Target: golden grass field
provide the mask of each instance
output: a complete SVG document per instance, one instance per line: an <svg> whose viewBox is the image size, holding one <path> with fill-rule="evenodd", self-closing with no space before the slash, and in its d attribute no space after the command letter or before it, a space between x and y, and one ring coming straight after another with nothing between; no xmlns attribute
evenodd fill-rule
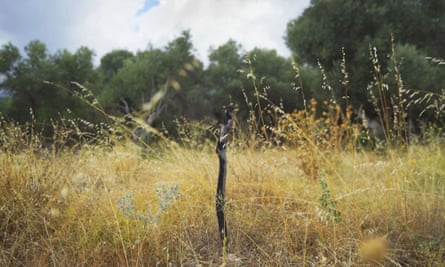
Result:
<svg viewBox="0 0 445 267"><path fill-rule="evenodd" d="M0 265L5 266L443 266L445 262L445 149L441 144L413 145L398 149L389 149L382 153L351 150L313 150L311 154L301 147L253 148L229 145L228 150L227 198L226 211L229 234L229 255L222 255L215 211L215 199L218 162L213 143L193 148L175 145L143 157L140 148L131 143L120 143L111 149L97 147L85 148L75 152L68 150L58 153L37 153L31 149L13 152L4 151L0 155Z"/></svg>

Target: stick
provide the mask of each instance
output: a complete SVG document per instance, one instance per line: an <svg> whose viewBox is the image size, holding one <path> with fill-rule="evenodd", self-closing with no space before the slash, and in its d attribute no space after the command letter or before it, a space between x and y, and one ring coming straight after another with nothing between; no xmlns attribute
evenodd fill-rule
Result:
<svg viewBox="0 0 445 267"><path fill-rule="evenodd" d="M216 148L216 152L218 156L219 160L219 169L217 189L216 196L216 212L217 216L220 235L223 249L227 252L228 237L227 224L225 218L224 210L225 202L225 190L227 169L226 154L226 145L228 141L229 134L232 127L233 121L234 107L228 107L225 114L224 123L221 129L219 139Z"/></svg>

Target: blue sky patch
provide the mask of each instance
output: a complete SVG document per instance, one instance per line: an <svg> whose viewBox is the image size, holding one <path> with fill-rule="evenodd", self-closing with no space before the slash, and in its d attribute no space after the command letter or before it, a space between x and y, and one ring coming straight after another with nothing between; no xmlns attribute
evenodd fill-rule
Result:
<svg viewBox="0 0 445 267"><path fill-rule="evenodd" d="M145 0L144 5L142 8L137 11L136 16L139 16L145 13L151 9L159 4L159 0Z"/></svg>

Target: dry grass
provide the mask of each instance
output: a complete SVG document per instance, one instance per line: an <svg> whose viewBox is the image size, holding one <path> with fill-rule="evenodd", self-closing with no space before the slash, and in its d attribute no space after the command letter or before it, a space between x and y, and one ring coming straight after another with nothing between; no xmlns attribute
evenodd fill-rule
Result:
<svg viewBox="0 0 445 267"><path fill-rule="evenodd" d="M272 104L266 109L274 114L277 124L272 127L265 125L261 107L256 115L252 106L247 133L237 130L228 149L228 161L226 217L228 222L230 256L222 255L216 218L215 203L218 162L213 143L208 141L208 127L197 124L179 125L180 146L163 137L159 139L165 146L146 149L120 139L133 133L113 117L113 127L103 124L96 125L83 121L62 121L61 126L55 123L51 151L42 148L41 137L32 124L23 127L0 120L0 221L0 266L194 266L383 266L443 266L445 262L445 153L441 131L424 132L425 145L410 144L402 131L388 131L382 143L368 134L366 130L350 122L351 110L343 111L343 124L339 125L342 112L332 93L332 99L324 104L324 112L317 112L317 103L313 100L304 107L304 111L287 114ZM258 96L256 108L260 106L254 75L249 73ZM97 133L93 135L83 135L84 128ZM383 88L383 82L376 79L377 90ZM384 103L376 99L376 106L386 107ZM334 92L324 79L324 88Z"/></svg>
<svg viewBox="0 0 445 267"><path fill-rule="evenodd" d="M221 257L215 210L215 195L218 166L212 146L203 146L201 150L173 147L154 156L140 157L140 150L133 145L117 145L113 150L94 148L73 152L64 152L56 156L26 151L11 153L7 152L0 155L0 234L1 238L0 261L1 266L199 266L218 266L225 260ZM443 146L426 146L412 146L402 151L392 150L383 155L367 152L316 152L311 160L317 163L319 176L315 179L304 170L307 153L298 149L242 149L228 147L227 212L231 252L247 266L365 266L369 264L382 265L439 266L445 263L445 158Z"/></svg>

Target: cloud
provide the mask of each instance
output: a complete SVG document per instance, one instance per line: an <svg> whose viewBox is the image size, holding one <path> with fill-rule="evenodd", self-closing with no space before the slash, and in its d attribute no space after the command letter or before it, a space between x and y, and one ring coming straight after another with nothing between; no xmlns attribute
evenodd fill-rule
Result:
<svg viewBox="0 0 445 267"><path fill-rule="evenodd" d="M142 26L138 37L149 36L155 46L160 45L173 38L182 30L190 29L199 58L207 58L209 46L217 47L231 38L242 44L245 49L249 50L255 47L275 49L282 55L287 56L291 54L285 45L284 38L286 26L290 20L297 17L309 3L309 1L300 1L296 5L296 1L274 0L269 1L261 0L226 0L222 1L214 0L161 0L159 5L153 8L141 17L137 22Z"/></svg>
<svg viewBox="0 0 445 267"><path fill-rule="evenodd" d="M83 45L95 50L99 57L114 49L130 49L128 50L144 49L145 47L136 41L135 37L137 26L136 13L143 5L144 1L99 0L90 1L88 0L78 0L82 5L82 11L76 24L71 25L67 30L64 37L67 43L77 47Z"/></svg>
<svg viewBox="0 0 445 267"><path fill-rule="evenodd" d="M30 0L24 0L19 2L12 0L2 0L2 8L0 12L0 32L2 32L7 36L8 40L17 46L24 47L29 41L38 39L54 46L62 46L66 43L63 37L67 27L77 21L76 17L70 15L76 13L77 7L74 1L63 2L56 0L49 0L45 1L43 6L42 1Z"/></svg>
<svg viewBox="0 0 445 267"><path fill-rule="evenodd" d="M162 0L133 0L129 1L115 0L44 0L2 0L2 8L0 12L0 45L6 41L10 41L21 48L31 40L38 39L45 43L51 51L66 49L74 51L81 46L87 46L97 53L96 64L100 57L114 49L126 49L134 52L146 49L148 44L158 47L164 47L184 30L190 30L196 54L202 61L206 62L210 46L216 48L231 38L240 43L247 50L257 47L277 50L279 54L286 56L291 55L284 42L284 37L287 23L301 14L309 4L309 0L298 1L292 0Z"/></svg>

